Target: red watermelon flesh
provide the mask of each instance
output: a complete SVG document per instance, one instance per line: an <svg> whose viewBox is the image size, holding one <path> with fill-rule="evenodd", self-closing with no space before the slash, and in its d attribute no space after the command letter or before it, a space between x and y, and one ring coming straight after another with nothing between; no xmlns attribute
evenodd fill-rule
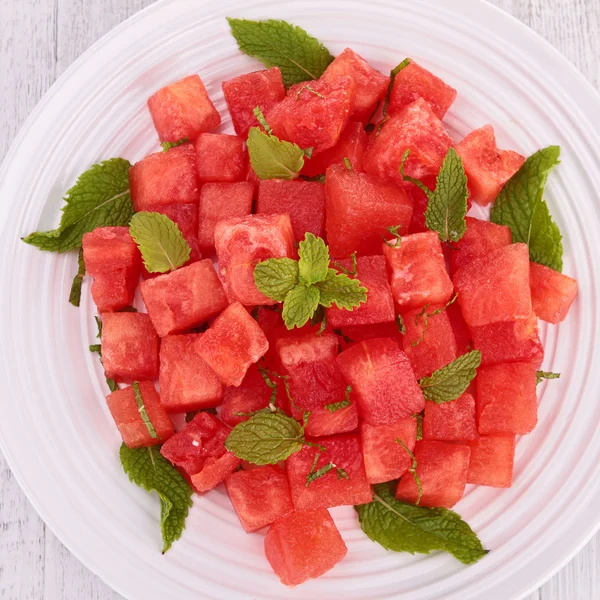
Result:
<svg viewBox="0 0 600 600"><path fill-rule="evenodd" d="M473 484L504 488L512 487L515 447L515 436L482 436L475 440L467 442L471 449L469 468L467 476L467 482Z"/></svg>
<svg viewBox="0 0 600 600"><path fill-rule="evenodd" d="M331 569L347 555L347 548L333 520L326 509L322 509L292 514L275 522L269 530L265 538L265 554L271 566L284 585L293 586L303 583L309 579L319 577Z"/></svg>
<svg viewBox="0 0 600 600"><path fill-rule="evenodd" d="M120 382L131 383L137 380L157 379L159 370L159 339L148 315L141 313L121 312L119 313L105 313L102 318L102 359L106 377L113 379Z"/></svg>
<svg viewBox="0 0 600 600"><path fill-rule="evenodd" d="M342 330L342 334L348 338L348 342L341 339L343 346L352 346L368 339L381 338L391 338L397 342L400 347L402 346L402 336L395 321L381 324L368 325L348 326Z"/></svg>
<svg viewBox="0 0 600 600"><path fill-rule="evenodd" d="M109 394L106 398L108 407L111 413L124 442L130 448L137 448L161 444L174 434L173 425L165 410L161 405L161 399L151 381L139 381L139 389L148 417L156 433L157 438L151 436L147 426L142 419L135 397L133 387L129 386Z"/></svg>
<svg viewBox="0 0 600 600"><path fill-rule="evenodd" d="M472 132L463 139L456 147L456 151L462 159L473 201L483 206L487 206L493 202L506 182L519 170L525 161L525 157L513 151L507 150L501 150L497 148L494 130L490 124Z"/></svg>
<svg viewBox="0 0 600 600"><path fill-rule="evenodd" d="M297 242L304 240L307 231L318 237L324 237L325 211L325 196L324 187L322 183L297 180L282 180L273 179L260 181L258 187L258 196L256 206L256 213L269 215L278 214L289 214L295 238Z"/></svg>
<svg viewBox="0 0 600 600"><path fill-rule="evenodd" d="M375 426L365 423L361 423L361 431L362 449L368 482L372 484L382 483L396 479L402 476L412 464L412 460L407 452L396 440L400 439L411 452L414 448L417 435L417 420L412 417L407 417L390 424Z"/></svg>
<svg viewBox="0 0 600 600"><path fill-rule="evenodd" d="M148 99L148 106L156 129L161 141L174 142L187 138L192 141L201 133L212 130L220 125L221 119L218 112L211 101L201 80L198 75L192 75L160 89Z"/></svg>
<svg viewBox="0 0 600 600"><path fill-rule="evenodd" d="M448 306L445 311L450 321L456 343L457 352L457 356L460 356L472 350L472 343L471 332L464 319L462 313L460 306L457 302L455 302Z"/></svg>
<svg viewBox="0 0 600 600"><path fill-rule="evenodd" d="M407 233L412 215L412 204L404 190L384 183L367 174L354 172L341 165L334 165L328 168L325 186L326 202L326 229L331 256L338 258L346 258L356 251L360 255L374 255L381 254L382 236L391 237L385 230L390 226L400 226L400 233Z"/></svg>
<svg viewBox="0 0 600 600"><path fill-rule="evenodd" d="M536 263L530 262L530 282L533 310L540 319L555 324L564 320L578 292L578 285L576 280L550 268Z"/></svg>
<svg viewBox="0 0 600 600"><path fill-rule="evenodd" d="M294 257L295 252L293 231L289 215L255 215L233 218L218 222L215 228L215 244L220 272L227 291L245 306L270 305L277 303L259 291L254 281L254 269L257 263L271 258Z"/></svg>
<svg viewBox="0 0 600 600"><path fill-rule="evenodd" d="M429 231L425 223L425 213L427 209L429 200L427 195L418 186L408 183L404 187L405 191L413 203L413 214L409 229L409 233L417 233ZM432 191L436 189L436 176L431 175L423 178L422 182Z"/></svg>
<svg viewBox="0 0 600 600"><path fill-rule="evenodd" d="M414 453L417 463L416 472L420 479L423 491L419 504L423 506L452 508L462 498L465 489L469 464L470 450L469 446L426 440L417 442ZM396 499L416 504L419 495L418 488L412 473L406 473L399 482L396 492Z"/></svg>
<svg viewBox="0 0 600 600"><path fill-rule="evenodd" d="M196 152L198 174L200 182L235 182L244 180L247 172L247 158L243 139L234 135L205 133L199 135L194 144Z"/></svg>
<svg viewBox="0 0 600 600"><path fill-rule="evenodd" d="M424 409L425 401L408 359L393 339L387 338L365 340L343 351L336 359L347 382L353 387L353 396L357 402L360 416L367 423L373 425L382 425L395 422L402 418L419 412Z"/></svg>
<svg viewBox="0 0 600 600"><path fill-rule="evenodd" d="M372 492L366 477L359 434L342 434L318 439L314 442L326 448L322 452L317 448L307 446L287 459L287 473L295 509L299 511L346 505L356 505L372 502ZM327 473L307 485L307 478L313 466L316 454L319 456L313 471L318 470L330 463L336 466ZM340 476L336 469L342 468L348 477Z"/></svg>
<svg viewBox="0 0 600 600"><path fill-rule="evenodd" d="M210 259L205 259L180 268L175 271L144 281L140 285L141 294L153 324L161 338L171 333L180 332L203 323L223 310L228 304L227 297Z"/></svg>
<svg viewBox="0 0 600 600"><path fill-rule="evenodd" d="M307 436L314 437L320 437L349 432L353 431L357 428L359 423L358 412L356 402L351 400L350 405L332 412L326 408L320 407L311 410L305 430ZM295 410L293 415L301 421L302 417L300 411Z"/></svg>
<svg viewBox="0 0 600 600"><path fill-rule="evenodd" d="M478 438L478 433L476 419L476 407L475 398L469 393L464 393L456 400L440 404L431 401L426 402L423 423L423 440L449 441L472 440Z"/></svg>
<svg viewBox="0 0 600 600"><path fill-rule="evenodd" d="M284 98L285 92L281 72L277 66L272 68L243 74L222 83L222 88L236 133L243 139L247 137L250 127L260 126L253 112L254 108L259 106L263 114Z"/></svg>

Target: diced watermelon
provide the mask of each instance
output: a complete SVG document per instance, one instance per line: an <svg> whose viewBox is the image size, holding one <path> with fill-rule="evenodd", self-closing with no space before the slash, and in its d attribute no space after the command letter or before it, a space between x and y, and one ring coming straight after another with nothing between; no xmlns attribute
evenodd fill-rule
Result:
<svg viewBox="0 0 600 600"><path fill-rule="evenodd" d="M326 311L329 325L333 328L344 328L351 325L367 325L394 321L395 317L394 302L390 285L388 281L386 260L384 256L358 256L356 277L367 290L367 302L350 311L333 306ZM352 263L350 259L338 261L347 270L352 270Z"/></svg>
<svg viewBox="0 0 600 600"><path fill-rule="evenodd" d="M217 222L234 217L242 217L251 214L254 190L252 183L245 182L233 182L207 183L202 185L199 204L199 217L198 242L201 248L214 249L214 232Z"/></svg>
<svg viewBox="0 0 600 600"><path fill-rule="evenodd" d="M311 410L305 430L306 435L312 437L320 437L349 432L354 431L358 426L359 422L356 402L351 399L350 405L336 410L332 412L325 408L319 407ZM301 419L302 415L297 411L293 411L295 417Z"/></svg>
<svg viewBox="0 0 600 600"><path fill-rule="evenodd" d="M322 183L297 180L281 180L273 179L259 181L256 214L289 214L296 241L301 242L308 231L318 237L324 237L325 211L325 196L324 187Z"/></svg>
<svg viewBox="0 0 600 600"><path fill-rule="evenodd" d="M305 82L292 86L284 99L271 108L265 116L275 135L281 139L295 143L303 149L312 148L315 153L331 148L335 145L348 121L355 90L355 83L351 77L340 77L333 82L313 81Z"/></svg>
<svg viewBox="0 0 600 600"><path fill-rule="evenodd" d="M412 417L407 417L390 424L375 426L365 423L361 423L361 432L362 448L367 478L370 484L381 483L397 479L403 475L411 465L412 461L408 453L396 440L400 439L411 452L414 448L417 435L417 420Z"/></svg>
<svg viewBox="0 0 600 600"><path fill-rule="evenodd" d="M141 257L137 246L130 235L128 227L100 227L83 235L82 244L86 273L94 278L91 290L93 299L100 313L118 310L132 303L139 278L141 265Z"/></svg>
<svg viewBox="0 0 600 600"><path fill-rule="evenodd" d="M275 522L269 530L265 538L265 554L271 566L284 585L291 586L298 585L312 578L317 578L331 569L347 555L347 548L333 520L326 509L322 509L292 514Z"/></svg>
<svg viewBox="0 0 600 600"><path fill-rule="evenodd" d="M270 305L277 303L259 291L254 281L254 269L257 263L270 258L293 257L295 253L293 231L289 215L252 215L228 219L217 223L215 230L215 245L220 271L226 290L241 303L247 306Z"/></svg>
<svg viewBox="0 0 600 600"><path fill-rule="evenodd" d="M172 422L162 406L160 397L151 381L139 381L139 389L148 417L158 437L153 437L142 419L135 397L133 387L129 386L109 394L106 398L108 407L111 413L124 442L130 448L137 448L161 444L174 434Z"/></svg>
<svg viewBox="0 0 600 600"><path fill-rule="evenodd" d="M369 339L380 338L393 338L401 347L402 343L402 336L395 321L381 324L368 325L348 326L343 328L342 334L350 340L346 343L351 346Z"/></svg>
<svg viewBox="0 0 600 600"><path fill-rule="evenodd" d="M143 313L121 312L119 313L105 313L102 318L102 359L106 377L113 379L120 382L131 383L135 381L153 379L158 378L159 366L159 339L148 315Z"/></svg>
<svg viewBox="0 0 600 600"><path fill-rule="evenodd" d="M315 155L310 159L305 158L305 164L301 172L305 176L312 177L324 174L329 166L336 164L344 165L344 157L349 160L353 170L358 172L362 172L362 161L368 142L368 137L365 131L362 123L355 121L349 121L342 133L336 145L329 149Z"/></svg>
<svg viewBox="0 0 600 600"><path fill-rule="evenodd" d="M356 121L366 122L373 112L378 102L385 96L390 78L370 66L366 60L349 48L346 48L342 53L338 55L321 76L320 81L327 82L333 84L339 77L348 76L352 78L356 85L354 96L351 105L351 115Z"/></svg>
<svg viewBox="0 0 600 600"><path fill-rule="evenodd" d="M400 111L419 98L423 99L430 105L433 112L439 119L443 119L447 111L455 100L457 93L455 89L448 85L444 81L410 59L410 63L396 74L388 108L388 114L392 115Z"/></svg>
<svg viewBox="0 0 600 600"><path fill-rule="evenodd" d="M394 297L399 310L403 312L422 307L426 304L437 305L444 305L453 295L453 285L448 275L440 241L437 233L431 231L403 236L400 242L394 246L383 245L383 252L386 256L391 273L391 285Z"/></svg>
<svg viewBox="0 0 600 600"><path fill-rule="evenodd" d="M227 297L210 259L206 259L188 265L166 274L145 281L140 284L140 290L152 322L158 333L161 337L199 325L220 312L228 305Z"/></svg>
<svg viewBox="0 0 600 600"><path fill-rule="evenodd" d="M233 302L216 319L202 337L198 349L200 355L216 373L225 385L239 386L243 379L250 365L256 362L267 352L269 345L267 339L259 326L242 305L238 302Z"/></svg>
<svg viewBox="0 0 600 600"><path fill-rule="evenodd" d="M200 191L196 162L196 153L192 144L185 144L180 146L172 148L166 152L160 152L148 155L141 161L133 165L129 171L130 192L134 207L136 211L144 211L155 210L157 205L198 203Z"/></svg>
<svg viewBox="0 0 600 600"><path fill-rule="evenodd" d="M243 139L234 135L204 133L199 135L194 144L196 152L198 174L200 182L236 182L245 180L247 170L247 158Z"/></svg>
<svg viewBox="0 0 600 600"><path fill-rule="evenodd" d="M168 412L175 413L189 412L217 406L221 403L223 396L222 384L217 376L201 357L198 350L202 334L188 334L184 335L170 335L163 338L160 350L160 378L161 400L162 404Z"/></svg>
<svg viewBox="0 0 600 600"><path fill-rule="evenodd" d="M365 422L372 425L381 425L395 422L402 418L418 413L424 408L425 401L408 359L393 339L387 338L365 340L343 351L336 359L347 381L353 387L353 395L357 402L360 415Z"/></svg>
<svg viewBox="0 0 600 600"><path fill-rule="evenodd" d="M243 139L247 137L250 127L259 125L253 112L254 108L258 106L264 114L277 103L285 97L285 90L280 69L276 67L272 68L243 74L222 83L222 88L236 133Z"/></svg>
<svg viewBox="0 0 600 600"><path fill-rule="evenodd" d="M372 492L366 477L359 434L343 434L318 439L317 443L326 449L322 452L318 448L306 446L287 459L287 473L295 509L299 511L346 505L356 505L372 502ZM336 466L324 475L307 484L309 475L330 463ZM343 476L337 469L342 469L348 477ZM314 462L318 454L318 461Z"/></svg>
<svg viewBox="0 0 600 600"><path fill-rule="evenodd" d="M509 488L512 484L515 448L515 436L482 436L475 440L467 442L471 449L471 453L467 478L467 482L473 484L504 488Z"/></svg>
<svg viewBox="0 0 600 600"><path fill-rule="evenodd" d="M452 508L462 497L465 489L469 464L470 450L469 446L453 444L435 441L419 441L415 446L414 454L417 461L417 467L416 472L420 479L423 491L419 504L423 506ZM399 482L396 492L396 499L412 503L416 503L419 493L415 479L412 473L406 473Z"/></svg>
<svg viewBox="0 0 600 600"><path fill-rule="evenodd" d="M371 142L363 158L363 167L366 172L400 185L404 182L399 170L405 150L410 150L410 154L405 164L405 174L418 179L437 174L448 151L454 145L441 122L432 111L428 103L422 99L418 99L387 120L377 135L371 138Z"/></svg>
<svg viewBox="0 0 600 600"><path fill-rule="evenodd" d="M578 293L578 285L576 280L550 268L536 263L530 262L530 283L532 298L533 310L540 319L555 324L565 319L570 308Z"/></svg>
<svg viewBox="0 0 600 600"><path fill-rule="evenodd" d="M530 317L532 311L531 294L529 284L529 252L527 244L517 243L494 250L487 255L470 261L456 272L453 279L454 285L459 295L458 300L465 320L470 327L486 325L493 323L511 321Z"/></svg>
<svg viewBox="0 0 600 600"><path fill-rule="evenodd" d="M446 313L450 321L456 342L457 356L460 356L468 352L472 349L472 340L470 331L462 315L462 311L458 303L455 302L446 308Z"/></svg>
<svg viewBox="0 0 600 600"><path fill-rule="evenodd" d="M227 492L236 513L244 529L248 533L256 531L278 520L286 517L292 513L294 509L287 479L285 472L278 466L268 465L263 467L246 471L237 471L228 476L225 482Z"/></svg>
<svg viewBox="0 0 600 600"><path fill-rule="evenodd" d="M478 438L478 433L476 419L476 406L475 399L470 393L464 393L456 400L440 404L433 402L426 402L423 423L423 439L427 440L450 441L472 440Z"/></svg>
<svg viewBox="0 0 600 600"><path fill-rule="evenodd" d="M468 178L469 187L473 200L482 206L486 206L493 202L506 182L519 170L525 161L525 157L513 151L507 150L501 150L497 148L494 130L491 125L487 125L470 133L456 147L456 151L462 159L463 165Z"/></svg>
<svg viewBox="0 0 600 600"><path fill-rule="evenodd" d="M536 369L536 365L530 362L514 362L512 363L503 363L479 368L476 380L477 386L477 412L479 433L483 435L508 434L524 435L532 431L537 422Z"/></svg>
<svg viewBox="0 0 600 600"><path fill-rule="evenodd" d="M326 201L326 227L331 256L342 259L349 256L355 251L360 255L374 255L381 254L382 236L391 237L385 229L391 226L400 226L400 233L407 233L412 214L412 204L404 190L381 182L367 174L352 171L341 165L334 165L328 168L325 185Z"/></svg>

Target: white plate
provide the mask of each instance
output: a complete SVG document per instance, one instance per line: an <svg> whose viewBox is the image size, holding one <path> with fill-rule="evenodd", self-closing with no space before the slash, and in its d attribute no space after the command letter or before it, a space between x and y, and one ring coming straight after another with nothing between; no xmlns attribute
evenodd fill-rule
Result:
<svg viewBox="0 0 600 600"><path fill-rule="evenodd" d="M42 518L79 559L128 599L271 598L419 599L504 600L521 597L555 572L590 538L600 525L600 409L598 381L600 325L597 312L600 216L596 190L600 177L600 101L593 89L560 54L520 23L487 4L466 0L369 0L224 0L218 1L170 0L157 3L117 28L82 56L59 80L34 111L8 155L0 175L0 372L3 380L0 431L3 450L17 478ZM18 240L21 235L57 224L62 194L90 164L117 155L134 161L159 148L145 102L151 92L190 73L199 72L230 129L219 82L260 66L238 52L224 17L284 18L306 28L335 53L349 45L385 72L409 54L459 90L459 97L446 120L454 136L489 122L495 125L500 144L527 153L554 142L563 146L563 163L551 177L547 199L565 237L565 272L578 278L581 293L565 323L544 329L547 368L563 372L560 380L541 385L540 422L533 434L518 441L515 484L510 490L472 488L456 508L478 533L491 553L477 565L465 568L448 555L416 556L388 553L361 533L352 507L332 511L350 550L346 559L324 577L288 591L272 573L262 552L262 534L245 535L222 489L195 500L184 536L165 557L160 554L157 501L127 481L118 460L119 437L102 397L105 390L99 362L86 348L94 340L93 307L86 284L80 310L66 303L76 257L44 254Z"/></svg>

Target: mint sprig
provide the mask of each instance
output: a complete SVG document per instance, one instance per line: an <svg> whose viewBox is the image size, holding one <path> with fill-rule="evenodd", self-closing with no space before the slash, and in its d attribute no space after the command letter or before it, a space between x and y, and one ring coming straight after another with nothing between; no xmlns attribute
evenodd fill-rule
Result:
<svg viewBox="0 0 600 600"><path fill-rule="evenodd" d="M74 306L80 307L81 293L83 281L86 271L82 248L80 248L78 255L78 270L73 280L68 301Z"/></svg>
<svg viewBox="0 0 600 600"><path fill-rule="evenodd" d="M559 379L561 374L553 372L548 372L540 370L536 371L536 385L540 383L545 380L558 379Z"/></svg>
<svg viewBox="0 0 600 600"><path fill-rule="evenodd" d="M177 147L184 144L189 142L189 138L185 137L175 142L168 142L166 141L161 143L161 145L163 152L166 152L172 148Z"/></svg>
<svg viewBox="0 0 600 600"><path fill-rule="evenodd" d="M347 407L351 405L350 396L352 389L352 385L347 385L345 393L345 397L342 401L330 403L325 405L324 408L328 411L332 413Z"/></svg>
<svg viewBox="0 0 600 600"><path fill-rule="evenodd" d="M154 439L158 439L159 437L148 415L139 384L136 380L132 385L134 396L139 413L146 428L150 437Z"/></svg>

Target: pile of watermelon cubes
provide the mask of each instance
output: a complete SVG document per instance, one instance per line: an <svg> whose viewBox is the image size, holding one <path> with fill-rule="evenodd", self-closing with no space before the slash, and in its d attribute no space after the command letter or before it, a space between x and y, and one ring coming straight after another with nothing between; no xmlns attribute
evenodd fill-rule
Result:
<svg viewBox="0 0 600 600"><path fill-rule="evenodd" d="M398 170L406 149L411 149L404 173L432 185L449 148L456 148L467 174L471 201L488 206L526 159L514 151L497 149L493 128L487 125L454 144L442 121L457 92L413 61L397 75L391 93L387 119L380 131L364 126L386 93L390 79L347 48L311 86L315 93L286 92L278 67L246 74L222 83L236 135L215 133L222 120L197 74L162 88L147 101L161 142L189 141L146 157L130 169L131 196L136 210L164 213L177 224L192 250L189 262L175 271L157 276L144 270L138 249L126 227L104 227L84 235L83 247L86 270L93 277L92 296L102 317L102 358L107 377L125 385L139 382L147 414L159 437L151 437L136 404L133 387L127 385L107 396L108 406L126 445L133 448L162 444L161 453L183 473L197 494L205 494L223 482L245 532L266 529L265 557L283 583L292 586L325 573L345 556L347 548L327 508L371 502L373 484L399 479L396 497L416 503L418 491L409 455L397 439L415 454L422 488L421 505L450 508L460 500L467 484L511 487L516 437L531 432L537 423L536 375L545 354L538 333L538 319L554 324L563 320L577 292L576 280L530 261L527 245L512 242L509 228L467 216L467 232L457 244L445 245L423 224L427 198L414 184L404 182ZM327 240L331 256L350 269L352 253L358 253L356 276L368 290L368 301L355 310L327 309L327 328L318 335L319 324L287 330L275 302L261 293L252 279L255 264L268 258L297 257L297 245L308 231ZM271 391L260 369L287 376L293 407L282 386L277 387L277 406L299 420L309 410L306 436L324 447L315 468L331 462L348 475L342 479L333 471L306 485L318 448L306 446L281 464L258 467L244 463L223 446L231 428L271 402ZM245 142L250 127L259 126L252 109L259 106L277 137L314 150L299 179L259 180L249 163ZM472 385L458 400L439 405L425 400L418 381L472 349L480 350L483 362ZM395 247L382 243L387 227L400 225L403 236ZM133 303L138 284L147 313L119 311ZM417 314L445 306L457 292L459 300L429 318L426 330ZM182 429L175 431L171 416L199 411ZM325 406L343 400L351 385L350 404L331 413ZM423 413L421 440L417 441L416 414ZM397 315L401 316L407 331L400 333ZM326 173L325 183L308 179Z"/></svg>

